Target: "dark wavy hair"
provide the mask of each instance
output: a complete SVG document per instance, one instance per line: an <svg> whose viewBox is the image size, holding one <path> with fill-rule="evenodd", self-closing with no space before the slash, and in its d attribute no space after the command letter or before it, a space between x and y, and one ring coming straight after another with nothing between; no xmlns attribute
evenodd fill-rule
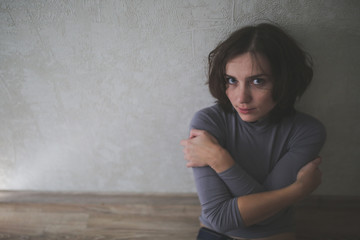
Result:
<svg viewBox="0 0 360 240"><path fill-rule="evenodd" d="M253 26L246 26L232 33L226 40L222 42L209 54L208 59L209 68L208 71L208 83L210 92L225 111L233 111L232 105L226 94L227 85L225 81L226 67L228 61L240 55L248 52L252 54L255 60L257 55L264 56L269 62L271 68L274 81L272 92L272 97L276 104L270 113L270 119L275 122L279 121L284 117L293 114L295 111L294 105L296 100L300 98L307 88L311 81L313 76L312 61L311 57L301 49L295 40L279 27L268 23L263 23Z"/></svg>

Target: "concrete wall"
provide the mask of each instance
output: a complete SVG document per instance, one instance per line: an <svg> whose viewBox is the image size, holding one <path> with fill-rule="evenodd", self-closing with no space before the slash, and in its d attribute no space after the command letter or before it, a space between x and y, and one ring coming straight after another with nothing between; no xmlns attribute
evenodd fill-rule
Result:
<svg viewBox="0 0 360 240"><path fill-rule="evenodd" d="M317 1L205 0L189 1L167 0L117 1L104 0L74 1L56 0L50 1L0 0L0 189L70 191L153 192L195 192L191 169L186 169L179 140L187 137L189 121L195 111L213 103L205 85L206 57L210 50L230 32L246 24L268 20L276 22L286 28L313 55L315 63L315 76L313 84L299 105L299 109L317 116L328 128L328 141L322 153L324 178L319 194L360 195L360 152L359 143L360 129L358 125L360 118L359 82L360 1L340 1L331 0Z"/></svg>

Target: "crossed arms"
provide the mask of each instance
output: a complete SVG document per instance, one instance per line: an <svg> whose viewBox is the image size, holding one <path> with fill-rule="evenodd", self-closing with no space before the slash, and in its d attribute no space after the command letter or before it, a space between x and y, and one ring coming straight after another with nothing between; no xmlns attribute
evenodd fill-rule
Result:
<svg viewBox="0 0 360 240"><path fill-rule="evenodd" d="M212 135L205 131L194 129L191 130L189 138L180 142L184 149L184 156L187 161L187 167L194 167L195 179L204 214L211 224L211 227L218 231L225 232L241 227L247 227L254 224L258 224L274 216L283 209L293 204L308 195L317 188L321 181L321 173L318 167L321 161L319 157L301 168L292 166L290 159L297 153L289 152L277 164L267 178L264 183L260 184L250 176L236 163L226 149L223 148ZM283 183L283 179L292 178L285 175L294 170L290 168L295 168L297 174L295 182L289 184ZM279 181L276 176L280 173L284 176ZM289 170L284 173L284 169Z"/></svg>

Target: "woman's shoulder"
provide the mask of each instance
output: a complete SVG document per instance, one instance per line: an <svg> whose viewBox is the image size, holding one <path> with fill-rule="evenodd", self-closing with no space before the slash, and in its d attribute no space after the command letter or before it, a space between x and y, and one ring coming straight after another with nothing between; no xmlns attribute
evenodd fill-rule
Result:
<svg viewBox="0 0 360 240"><path fill-rule="evenodd" d="M297 111L290 119L287 123L291 129L292 134L297 137L308 138L314 138L318 139L322 141L325 141L326 135L326 130L322 122L318 119L313 116L309 115L309 114Z"/></svg>
<svg viewBox="0 0 360 240"><path fill-rule="evenodd" d="M191 129L195 129L204 130L210 133L210 134L218 139L218 141L223 138L228 124L229 118L231 118L231 113L226 112L220 105L216 104L215 105L201 109L195 113L191 121L190 126Z"/></svg>
<svg viewBox="0 0 360 240"><path fill-rule="evenodd" d="M218 104L216 104L211 106L203 108L199 110L195 113L193 118L211 118L215 120L216 119L225 118L228 113Z"/></svg>
<svg viewBox="0 0 360 240"><path fill-rule="evenodd" d="M306 113L297 111L294 116L293 119L293 124L296 126L303 128L320 128L325 130L325 128L322 122L318 119Z"/></svg>

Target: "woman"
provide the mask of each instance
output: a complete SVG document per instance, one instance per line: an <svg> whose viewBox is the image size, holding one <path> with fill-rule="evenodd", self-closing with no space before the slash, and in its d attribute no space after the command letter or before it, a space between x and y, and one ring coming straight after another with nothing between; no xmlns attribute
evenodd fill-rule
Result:
<svg viewBox="0 0 360 240"><path fill-rule="evenodd" d="M209 55L208 85L211 93L217 100L217 104L201 110L195 114L190 125L190 138L181 141L188 167L193 168L197 190L202 209L200 219L202 227L197 238L211 240L210 236L221 235L231 237L214 239L295 239L291 205L310 194L321 183L321 174L318 167L321 161L318 154L325 141L325 129L317 119L293 109L295 102L304 92L311 81L313 73L311 61L291 37L278 27L271 24L264 23L256 26L247 26L235 32L227 39L216 47Z"/></svg>

